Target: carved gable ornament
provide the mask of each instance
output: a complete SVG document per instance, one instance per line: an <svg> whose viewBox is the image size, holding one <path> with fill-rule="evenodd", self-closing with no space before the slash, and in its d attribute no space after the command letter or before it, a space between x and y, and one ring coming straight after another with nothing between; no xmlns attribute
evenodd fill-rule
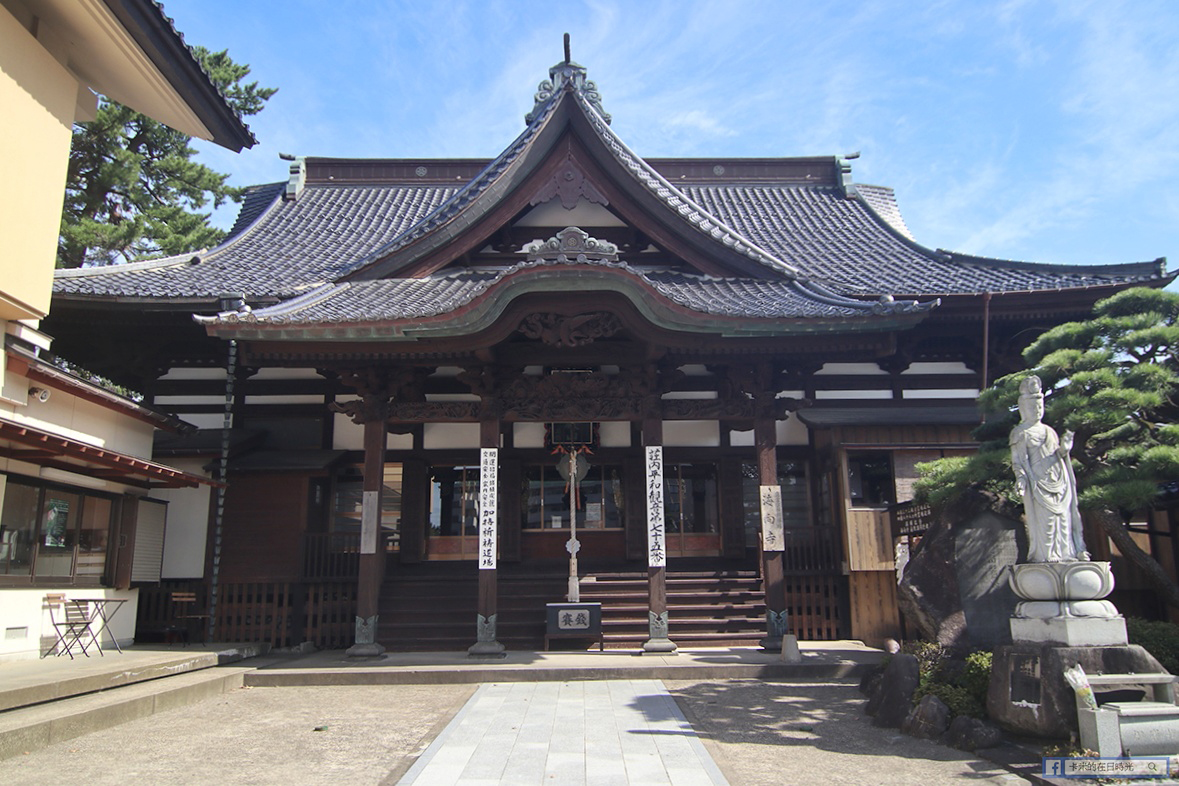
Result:
<svg viewBox="0 0 1179 786"><path fill-rule="evenodd" d="M559 263L616 262L618 258L618 247L610 242L590 237L586 232L577 227L568 227L546 241L535 240L525 245L523 249L530 263L540 262Z"/></svg>
<svg viewBox="0 0 1179 786"><path fill-rule="evenodd" d="M589 181L581 170L571 158L567 158L556 171L551 179L544 184L530 200L531 205L545 203L558 196L565 210L572 210L577 206L579 198L583 197L589 202L605 206L609 204L607 198Z"/></svg>

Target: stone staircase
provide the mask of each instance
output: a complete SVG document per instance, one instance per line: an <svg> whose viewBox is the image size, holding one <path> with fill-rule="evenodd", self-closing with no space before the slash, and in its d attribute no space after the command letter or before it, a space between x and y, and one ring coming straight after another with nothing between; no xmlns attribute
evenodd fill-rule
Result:
<svg viewBox="0 0 1179 786"><path fill-rule="evenodd" d="M462 651L474 643L478 587L476 572L468 565L449 569L434 567L430 572L406 571L387 577L382 588L377 639L391 652ZM683 647L756 646L764 635L764 605L759 576L754 571L703 571L695 572L668 572L667 586L672 640ZM544 647L545 603L564 602L568 576L554 572L516 575L501 569L497 578L498 640L511 650L540 650ZM581 601L603 603L603 630L607 648L639 648L648 637L648 594L646 573L622 573L596 572L581 580ZM576 646L571 642L554 642L554 647Z"/></svg>
<svg viewBox="0 0 1179 786"><path fill-rule="evenodd" d="M765 634L765 607L760 578L755 571L668 571L666 580L669 617L669 638L681 647L757 646ZM581 582L581 601L602 603L604 639L608 648L638 648L649 638L647 573L605 573L588 576Z"/></svg>
<svg viewBox="0 0 1179 786"><path fill-rule="evenodd" d="M382 587L377 640L392 652L461 651L472 645L476 639L478 581L475 569L467 563L464 570L442 570L442 574L419 575L408 573L387 577ZM545 604L563 600L567 590L567 577L555 574L516 576L500 571L497 581L497 640L512 650L542 650L545 630Z"/></svg>

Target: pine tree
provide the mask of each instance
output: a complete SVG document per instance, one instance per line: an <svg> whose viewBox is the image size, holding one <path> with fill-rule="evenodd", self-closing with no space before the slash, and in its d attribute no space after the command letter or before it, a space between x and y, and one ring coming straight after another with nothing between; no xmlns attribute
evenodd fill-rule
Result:
<svg viewBox="0 0 1179 786"><path fill-rule="evenodd" d="M218 207L227 200L240 201L242 189L227 185L228 175L218 173L192 159L196 153L188 136L115 102L102 99L95 120L74 127L58 253L58 267L104 265L150 255L174 255L216 244L225 233L209 224L210 213L199 212L207 205ZM257 82L241 84L251 68L235 63L225 51L212 53L201 47L192 50L229 104L242 116L256 115L277 89L259 87Z"/></svg>
<svg viewBox="0 0 1179 786"><path fill-rule="evenodd" d="M1072 455L1084 517L1100 526L1127 559L1143 572L1170 605L1179 607L1179 589L1159 564L1135 543L1126 525L1130 514L1149 508L1158 498L1162 484L1179 480L1179 411L1175 399L1179 391L1179 293L1138 287L1096 303L1092 319L1060 325L1044 333L1022 353L1027 369L999 379L980 395L980 404L989 418L974 434L982 442L979 453L969 458L947 459L925 465L917 496L937 504L950 499L972 484L1017 500L1006 437L1019 418L1015 411L1021 380L1033 374L1042 378L1045 396L1045 421L1061 432L1075 431Z"/></svg>

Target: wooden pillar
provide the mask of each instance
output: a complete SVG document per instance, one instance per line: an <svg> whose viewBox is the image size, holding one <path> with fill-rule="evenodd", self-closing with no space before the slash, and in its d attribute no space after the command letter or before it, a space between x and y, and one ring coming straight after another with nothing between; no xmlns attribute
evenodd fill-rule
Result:
<svg viewBox="0 0 1179 786"><path fill-rule="evenodd" d="M784 576L784 544L780 487L778 482L775 420L773 414L763 411L756 416L754 427L755 446L758 460L761 507L761 541L762 575L766 607L767 635L760 643L764 650L781 651L783 636L789 631Z"/></svg>
<svg viewBox="0 0 1179 786"><path fill-rule="evenodd" d="M467 649L470 657L506 657L505 648L497 639L497 600L498 510L499 487L498 476L498 455L500 440L500 422L498 417L486 416L480 422L480 485L477 626L477 642Z"/></svg>
<svg viewBox="0 0 1179 786"><path fill-rule="evenodd" d="M385 554L381 540L381 500L384 477L384 464L386 441L386 426L383 418L370 418L364 422L364 462L362 492L362 519L356 618L354 644L346 651L349 656L370 657L382 655L386 648L376 642L376 633L379 617L378 603L383 574Z"/></svg>
<svg viewBox="0 0 1179 786"><path fill-rule="evenodd" d="M648 547L649 639L642 645L645 653L674 653L678 646L669 639L669 614L667 604L666 575L666 542L665 521L663 515L663 498L664 480L662 447L663 435L661 414L656 403L644 420L642 426L642 439L645 456L656 450L657 462L649 454L645 467L646 496L648 503Z"/></svg>

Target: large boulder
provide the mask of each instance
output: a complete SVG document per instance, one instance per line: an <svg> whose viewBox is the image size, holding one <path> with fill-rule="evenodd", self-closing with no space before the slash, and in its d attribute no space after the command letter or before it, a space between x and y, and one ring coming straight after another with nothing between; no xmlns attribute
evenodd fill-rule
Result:
<svg viewBox="0 0 1179 786"><path fill-rule="evenodd" d="M1026 537L1016 509L1004 499L986 492L970 489L938 512L935 521L912 553L898 587L898 604L909 622L916 626L924 638L954 649L988 649L1010 641L1009 620L1018 599L1007 585L1007 567L1017 563L1020 553L1026 553Z"/></svg>
<svg viewBox="0 0 1179 786"><path fill-rule="evenodd" d="M901 725L902 732L915 737L926 739L938 739L946 732L950 719L950 711L946 704L937 697L932 695L925 695L910 712Z"/></svg>
<svg viewBox="0 0 1179 786"><path fill-rule="evenodd" d="M962 715L956 717L940 740L943 744L967 751L974 751L995 746L1002 742L1003 736L999 729L984 721L968 716Z"/></svg>
<svg viewBox="0 0 1179 786"><path fill-rule="evenodd" d="M879 690L878 699L874 696L876 708L873 724L880 727L899 728L908 715L912 706L913 696L919 681L919 665L916 657L908 654L898 654L891 659L884 673Z"/></svg>

